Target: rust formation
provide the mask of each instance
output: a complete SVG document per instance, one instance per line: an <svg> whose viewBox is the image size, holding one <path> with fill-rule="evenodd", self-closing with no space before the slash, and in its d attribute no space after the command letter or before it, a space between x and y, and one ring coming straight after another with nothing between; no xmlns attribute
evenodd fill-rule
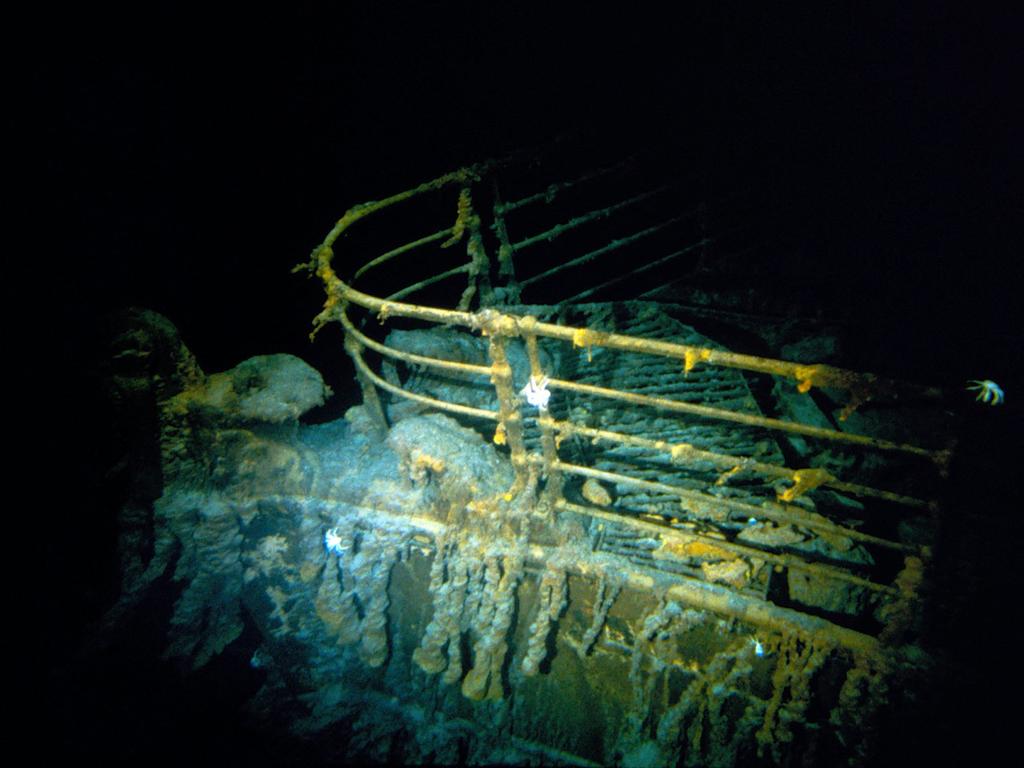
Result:
<svg viewBox="0 0 1024 768"><path fill-rule="evenodd" d="M941 433L920 443L901 430L860 432L851 428L865 404L936 401L939 390L818 363L795 362L731 351L665 318L656 302L584 303L624 280L713 252L716 237L705 227L673 230L708 215L703 205L678 214L660 206L650 221L637 222L637 210L667 194L668 185L629 191L595 206L586 189L630 172L628 163L593 171L505 200L504 175L511 163L493 162L458 170L403 192L349 209L301 267L321 279L327 296L312 333L338 322L363 392L365 417L382 434L410 413L441 412L475 428L512 467L509 486L490 498L467 499L415 513L429 524L433 617L413 658L421 669L459 686L469 699L501 699L509 693L501 671L509 653L528 679L543 671L548 635L579 614L580 637L564 636L583 662L617 651L627 662L634 700L620 703L638 750L653 716L661 750L708 754L708 732L718 748L735 755L745 740L778 760L810 698L809 678L828 663L847 670L829 722L839 730L861 727L895 667L919 606L919 590L932 553L929 538L905 533L901 515L934 528L952 445ZM429 227L427 215L410 215L424 233L379 253L346 244L355 230L417 206L455 218ZM820 390L835 407L825 420L765 414L751 393L754 380L771 381L790 403ZM599 271L596 266L654 242L674 245L632 268ZM656 682L671 668L682 669L688 695L657 705ZM872 482L898 473L843 472L873 463L891 463L915 481L896 488ZM608 222L624 222L624 231L580 247L559 243ZM510 627L516 589L530 595L531 613ZM727 716L716 696L743 693L742 715ZM547 286L565 297L531 305L523 299ZM788 439L804 448L795 467L777 447ZM471 664L459 639L469 631L477 640ZM443 464L421 456L428 475L443 476ZM398 286L409 262L421 267L410 283ZM771 670L763 695L754 682L761 667ZM489 597L482 606L471 597L474 580ZM717 626L714 643L696 629Z"/></svg>

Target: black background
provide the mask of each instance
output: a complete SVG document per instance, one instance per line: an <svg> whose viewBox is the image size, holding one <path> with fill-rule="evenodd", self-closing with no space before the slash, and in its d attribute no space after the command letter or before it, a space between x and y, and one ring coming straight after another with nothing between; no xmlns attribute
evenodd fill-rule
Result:
<svg viewBox="0 0 1024 768"><path fill-rule="evenodd" d="M329 365L331 353L304 340L322 298L314 282L289 274L350 204L392 193L465 164L560 137L621 147L624 154L657 144L673 164L694 167L716 190L756 191L789 205L792 216L784 223L804 252L799 265L774 252L780 266L819 276L823 295L858 292L883 367L895 348L914 366L927 348L931 381L968 355L976 378L1007 379L1017 347L1012 311L1022 277L1013 201L1020 150L1014 135L1015 70L1006 20L966 11L919 14L878 6L791 10L609 10L572 4L387 3L341 4L330 14L302 4L229 16L170 9L82 20L83 28L56 51L62 62L55 159L70 209L53 223L65 244L57 261L69 317L87 318L122 304L143 304L169 315L206 370L221 370L252 354L286 350Z"/></svg>
<svg viewBox="0 0 1024 768"><path fill-rule="evenodd" d="M458 166L564 136L630 151L656 145L677 165L689 162L717 189L755 188L802 212L778 224L802 244L800 264L779 253L779 269L809 269L822 296L860 293L860 343L876 348L880 367L894 374L953 386L964 378L994 378L1007 390L1007 419L1020 391L1020 199L1019 65L1012 57L1020 32L1008 20L967 7L911 12L891 3L813 4L814 11L713 3L701 10L572 4L379 2L213 10L150 3L142 10L60 12L40 23L45 38L25 56L41 106L36 167L48 184L43 229L46 305L55 329L44 350L71 381L94 364L107 312L132 304L166 313L207 372L223 370L256 353L291 352L314 364L341 395L354 389L339 343L308 343L309 323L323 300L317 283L290 273L350 205L410 187ZM143 677L154 695L140 698L133 665L111 663L117 674L86 695L108 666L58 674L48 695L70 754L138 755L152 742L180 760L199 755L256 759L266 744L236 730L235 713L247 690L227 690L216 672L183 685L164 670L149 666ZM939 690L959 697L914 719L913 739L894 753L988 750L999 738L1000 724L976 714L1003 685L986 672L983 680L949 680ZM53 647L65 652L110 600L110 565L64 550L56 572L81 586L55 618ZM1007 611L959 643L999 668L1019 666L1007 607L991 596L983 606ZM79 415L72 439L75 451L94 455L74 463L69 482L96 493L104 426ZM99 492L86 542L113 534ZM53 408L76 424L74 396ZM932 716L941 740L926 741ZM992 565L989 580L1002 581L1002 565Z"/></svg>

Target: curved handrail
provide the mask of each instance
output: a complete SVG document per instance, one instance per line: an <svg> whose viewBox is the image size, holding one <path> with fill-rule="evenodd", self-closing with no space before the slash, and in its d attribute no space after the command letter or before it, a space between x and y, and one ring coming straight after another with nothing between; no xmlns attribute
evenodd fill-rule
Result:
<svg viewBox="0 0 1024 768"><path fill-rule="evenodd" d="M819 485L912 508L936 510L935 502L841 480L822 470L810 472L697 448L687 444L653 440L554 419L541 410L535 420L541 435L542 452L528 454L523 440L521 408L511 383L513 378L504 351L504 340L516 338L525 341L533 379L552 389L833 442L930 459L942 472L948 463L951 450L930 448L744 412L554 378L542 367L537 349L538 337L560 341L588 351L595 347L677 360L684 378L698 366L714 366L776 376L795 382L800 393L815 387L846 390L851 397L842 419L870 398L909 391L932 396L937 390L822 364L807 365L706 347L544 322L530 316L488 308L471 311L411 303L400 300L442 279L466 273L469 284L463 298L474 292L473 282L489 267L479 236L480 219L472 207L471 188L502 163L484 163L455 171L390 197L349 208L299 270L305 268L322 280L326 294L323 310L314 319L311 339L328 322L340 322L365 394L379 390L440 410L497 422L494 442L508 445L519 489L531 487L524 475L536 472L548 477L549 506L606 519L610 513L568 502L562 495L560 476L570 474L674 496L681 502L729 510L736 515L763 518L905 554L928 557L928 547L897 542L836 524L788 502ZM759 504L716 496L688 488L574 464L558 457L558 443L566 434L623 444L667 454L672 465L711 463L729 473L743 471L792 482L791 489ZM452 186L460 187L455 223L388 251L357 267L347 282L334 271L335 241L355 223L395 205ZM491 365L482 365L415 354L376 341L354 325L346 310L355 304L384 321L400 317L476 331L489 338ZM363 349L400 361L469 376L489 377L495 388L499 408L491 410L414 393L379 376L363 358ZM469 230L468 261L382 298L359 290L352 284L366 273L415 250L443 240L442 249L460 241ZM876 583L839 568L762 547L708 538L720 550L842 581L876 592L899 596L899 587ZM542 193L518 201L494 204L498 214L553 196ZM520 241L520 246L559 235L559 226ZM548 269L522 283L535 282L561 269ZM571 220L573 227L602 217L593 215ZM565 263L571 267L594 256L588 254ZM622 208L646 198L638 194L622 203ZM387 422L374 393L380 422ZM639 521L611 515L631 526Z"/></svg>

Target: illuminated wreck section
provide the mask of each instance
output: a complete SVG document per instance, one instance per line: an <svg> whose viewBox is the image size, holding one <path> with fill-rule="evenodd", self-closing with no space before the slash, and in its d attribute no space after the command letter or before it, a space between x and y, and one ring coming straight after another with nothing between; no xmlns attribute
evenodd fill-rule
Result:
<svg viewBox="0 0 1024 768"><path fill-rule="evenodd" d="M464 169L390 198L351 208L314 252L307 267L326 286L327 300L313 331L338 323L364 399L335 424L299 425L298 416L325 396L319 374L288 355L254 359L225 374L188 376L163 411L164 497L156 504L156 561L177 549L177 577L187 584L173 615L170 653L202 664L240 634L246 616L263 638L253 662L268 671L262 704L290 697L304 704L293 728L314 735L347 722L345 755L404 761L728 765L754 758L776 763L796 748L834 759L869 756L875 715L896 703L922 656L912 644L948 451L928 408L930 390L823 365L789 362L731 352L678 320L664 304L600 301L610 285L650 273L671 260L704 258L715 245L703 208L675 214L660 188L621 195L631 168L622 165L530 191L527 172L507 184L498 164ZM404 244L385 241L413 221L423 235ZM616 275L595 269L602 258L632 266Z"/></svg>

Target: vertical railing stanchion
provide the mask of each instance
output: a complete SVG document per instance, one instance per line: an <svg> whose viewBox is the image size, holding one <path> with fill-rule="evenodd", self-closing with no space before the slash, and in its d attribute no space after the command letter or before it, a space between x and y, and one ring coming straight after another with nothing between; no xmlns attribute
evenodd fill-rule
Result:
<svg viewBox="0 0 1024 768"><path fill-rule="evenodd" d="M498 265L498 278L504 284L505 298L505 303L516 303L520 301L520 291L515 276L515 269L513 257L513 248L508 236L505 220L505 207L500 198L497 181L492 179L494 200L492 229L499 242L497 257Z"/></svg>
<svg viewBox="0 0 1024 768"><path fill-rule="evenodd" d="M491 281L491 265L489 256L483 242L479 215L473 211L467 224L468 237L467 252L472 264L470 279L475 279L479 292L479 306L490 306L495 298Z"/></svg>
<svg viewBox="0 0 1024 768"><path fill-rule="evenodd" d="M386 433L388 429L388 423L378 394L375 385L368 378L360 366L355 364L356 376L359 383L363 397L363 402L375 424L382 432ZM345 338L345 350L352 357L354 362L362 350L362 344L346 331Z"/></svg>
<svg viewBox="0 0 1024 768"><path fill-rule="evenodd" d="M563 479L562 473L556 467L558 460L556 440L546 409L538 409L538 423L540 430L543 461L543 470L546 480L543 499L549 509L554 509L555 504L562 499ZM520 320L519 325L525 341L533 382L543 382L546 376L540 361L536 336L531 330L536 323L536 317L526 316Z"/></svg>
<svg viewBox="0 0 1024 768"><path fill-rule="evenodd" d="M482 326L487 334L489 343L489 352L492 364L491 380L495 388L499 405L499 430L503 430L509 449L516 480L508 495L516 496L526 487L528 478L528 461L526 453L521 413L514 387L511 367L508 361L505 346L505 337L515 333L516 327L513 320L493 311L487 310L480 314L484 317Z"/></svg>

